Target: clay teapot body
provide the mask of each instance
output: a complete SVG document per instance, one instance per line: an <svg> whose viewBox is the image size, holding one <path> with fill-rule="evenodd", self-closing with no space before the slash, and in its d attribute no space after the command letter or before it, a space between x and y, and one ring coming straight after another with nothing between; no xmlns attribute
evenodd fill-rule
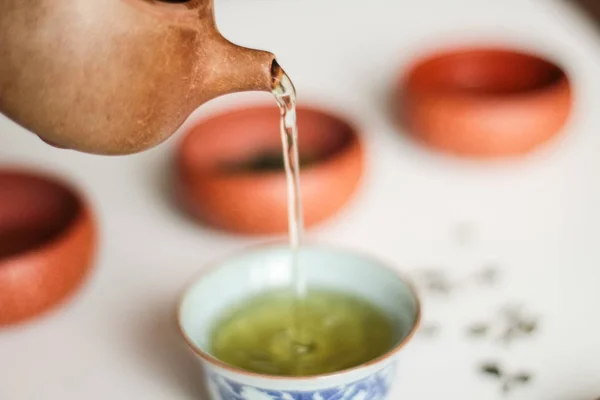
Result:
<svg viewBox="0 0 600 400"><path fill-rule="evenodd" d="M0 5L0 112L52 144L89 153L104 154L130 154L155 146L168 138L199 105L222 94L253 90L271 91L281 72L271 53L244 48L233 44L221 36L214 21L213 0L191 0L176 3L151 0L1 0Z"/></svg>

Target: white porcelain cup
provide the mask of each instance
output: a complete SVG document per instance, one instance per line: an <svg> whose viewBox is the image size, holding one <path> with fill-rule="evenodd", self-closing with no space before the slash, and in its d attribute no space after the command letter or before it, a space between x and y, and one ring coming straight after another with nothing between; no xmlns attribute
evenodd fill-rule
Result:
<svg viewBox="0 0 600 400"><path fill-rule="evenodd" d="M298 261L302 267L309 286L341 291L364 298L380 308L393 322L396 334L395 344L390 351L362 365L330 374L306 377L294 377L274 376L249 372L224 363L211 355L209 342L214 325L234 304L265 291L291 286L293 273L290 266L291 252L288 245L283 244L256 248L222 260L205 272L185 290L178 309L178 323L183 337L203 366L202 371L210 395L213 400L386 400L395 375L396 364L401 349L410 339L418 326L420 318L420 307L418 299L411 286L394 271L371 258L327 246L315 245L304 246L298 253Z"/></svg>

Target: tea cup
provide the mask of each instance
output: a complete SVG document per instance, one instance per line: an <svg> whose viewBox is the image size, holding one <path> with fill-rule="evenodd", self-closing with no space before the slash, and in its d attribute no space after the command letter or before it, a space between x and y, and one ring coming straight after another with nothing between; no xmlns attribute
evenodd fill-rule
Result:
<svg viewBox="0 0 600 400"><path fill-rule="evenodd" d="M217 262L186 288L178 306L178 325L183 338L203 368L199 369L199 379L204 379L211 400L387 400L396 374L396 365L402 349L410 340L420 323L420 304L417 296L411 285L394 270L374 259L354 252L319 244L304 245L297 252L297 260L308 286L343 292L366 300L384 312L394 327L394 344L388 352L361 365L332 373L312 376L278 376L255 373L231 366L211 355L210 342L214 327L232 306L264 292L291 286L293 282L292 251L288 244L275 244L247 250Z"/></svg>
<svg viewBox="0 0 600 400"><path fill-rule="evenodd" d="M18 168L2 168L0 172L0 328L27 322L43 315L63 304L81 288L93 267L98 245L97 223L93 208L84 194L63 179L40 172Z"/></svg>

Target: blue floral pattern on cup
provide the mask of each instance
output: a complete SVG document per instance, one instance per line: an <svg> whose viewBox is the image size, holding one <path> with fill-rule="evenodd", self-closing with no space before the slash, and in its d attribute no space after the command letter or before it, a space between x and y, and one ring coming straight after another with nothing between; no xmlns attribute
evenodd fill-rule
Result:
<svg viewBox="0 0 600 400"><path fill-rule="evenodd" d="M388 392L395 375L395 367L393 364L363 379L345 385L312 391L282 391L270 390L242 384L232 381L214 373L210 373L209 378L209 388L214 398L220 400L384 400Z"/></svg>

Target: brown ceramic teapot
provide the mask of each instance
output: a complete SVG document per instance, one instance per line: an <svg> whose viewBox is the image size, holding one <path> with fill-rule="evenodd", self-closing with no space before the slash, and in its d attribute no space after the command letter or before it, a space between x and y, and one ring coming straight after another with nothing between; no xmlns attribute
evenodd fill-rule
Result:
<svg viewBox="0 0 600 400"><path fill-rule="evenodd" d="M214 21L212 0L165 1L151 0L1 0L0 5L0 112L54 145L95 154L126 154L138 152L156 145L167 139L197 107L211 99L229 93L254 90L269 91L276 85L282 72L271 53L244 48L231 43L220 34Z"/></svg>

